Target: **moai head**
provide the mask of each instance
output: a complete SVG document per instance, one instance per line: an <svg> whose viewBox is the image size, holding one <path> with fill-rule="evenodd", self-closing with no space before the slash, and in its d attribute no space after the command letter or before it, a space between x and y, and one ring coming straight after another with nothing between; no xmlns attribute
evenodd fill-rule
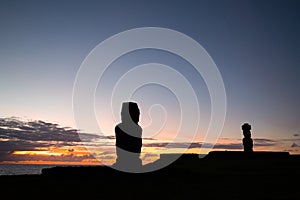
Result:
<svg viewBox="0 0 300 200"><path fill-rule="evenodd" d="M137 123L139 122L140 111L138 107L138 104L134 102L123 102L121 112L121 116L122 122Z"/></svg>
<svg viewBox="0 0 300 200"><path fill-rule="evenodd" d="M251 125L247 123L244 123L242 126L243 134L245 138L251 138L251 131L250 131L251 129Z"/></svg>

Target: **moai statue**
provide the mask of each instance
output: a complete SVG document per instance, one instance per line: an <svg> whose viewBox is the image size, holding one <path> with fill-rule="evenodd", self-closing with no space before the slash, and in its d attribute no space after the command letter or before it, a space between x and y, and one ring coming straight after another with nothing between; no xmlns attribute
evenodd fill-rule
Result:
<svg viewBox="0 0 300 200"><path fill-rule="evenodd" d="M142 159L141 161L140 156L142 145L142 128L138 125L140 115L140 111L137 103L133 102L123 102L121 112L121 123L115 126L116 146L117 159L115 165L122 167L123 170L135 171L140 169L142 165Z"/></svg>
<svg viewBox="0 0 300 200"><path fill-rule="evenodd" d="M253 141L251 137L251 125L247 123L244 123L242 126L243 133L244 137L243 140L244 152L253 152Z"/></svg>

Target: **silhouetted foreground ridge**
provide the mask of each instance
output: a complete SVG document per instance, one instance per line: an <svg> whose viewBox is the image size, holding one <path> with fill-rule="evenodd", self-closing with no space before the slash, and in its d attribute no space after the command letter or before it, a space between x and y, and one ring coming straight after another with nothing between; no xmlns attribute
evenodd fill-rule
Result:
<svg viewBox="0 0 300 200"><path fill-rule="evenodd" d="M213 151L200 160L198 154L184 154L177 160L170 165L162 169L152 172L136 174L117 171L109 167L103 166L57 167L42 170L42 175L14 176L0 176L2 197L8 197L18 191L25 197L40 197L46 194L48 198L54 198L61 197L78 199L95 198L103 199L104 198L118 198L121 194L123 198L138 199L142 198L151 199L156 198L194 199L196 197L216 199L296 199L299 197L298 184L293 184L294 180L298 180L300 176L300 157L297 155L290 155L284 152L251 152L253 153L226 151ZM148 165L157 165L164 160L177 155L173 154L162 154L159 160Z"/></svg>

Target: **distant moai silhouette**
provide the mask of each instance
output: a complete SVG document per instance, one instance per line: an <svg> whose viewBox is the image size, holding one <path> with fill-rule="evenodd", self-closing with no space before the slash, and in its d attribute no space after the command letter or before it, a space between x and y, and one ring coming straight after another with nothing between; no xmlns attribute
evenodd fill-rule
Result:
<svg viewBox="0 0 300 200"><path fill-rule="evenodd" d="M253 141L251 137L251 125L247 123L244 123L242 126L243 134L244 136L243 140L244 152L253 152Z"/></svg>

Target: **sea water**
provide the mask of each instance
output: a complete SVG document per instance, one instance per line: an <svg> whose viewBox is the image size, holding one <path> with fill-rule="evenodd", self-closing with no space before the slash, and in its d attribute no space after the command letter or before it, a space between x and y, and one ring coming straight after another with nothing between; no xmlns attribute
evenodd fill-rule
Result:
<svg viewBox="0 0 300 200"><path fill-rule="evenodd" d="M34 175L41 174L43 168L47 168L56 167L53 165L44 165L26 164L0 164L0 176L5 175Z"/></svg>

